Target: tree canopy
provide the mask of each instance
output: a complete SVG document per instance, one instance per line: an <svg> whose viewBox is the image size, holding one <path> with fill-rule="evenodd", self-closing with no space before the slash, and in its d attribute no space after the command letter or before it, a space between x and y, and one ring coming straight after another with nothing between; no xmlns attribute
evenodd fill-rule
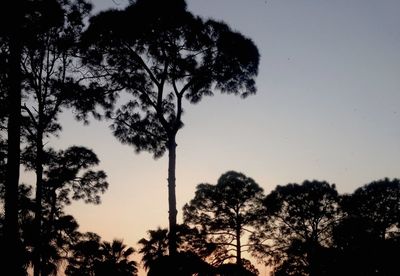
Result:
<svg viewBox="0 0 400 276"><path fill-rule="evenodd" d="M176 253L176 198L175 191L176 135L183 125L182 117L184 109L184 100L197 104L203 97L212 95L216 91L245 97L256 92L255 79L258 72L259 56L258 49L250 39L232 30L225 23L212 20L204 20L188 11L184 0L170 2L159 0L136 0L123 10L107 10L91 18L89 27L82 37L82 45L85 55L84 62L96 80L94 85L111 93L120 90L126 91L130 97L128 101L120 106L113 114L108 115L114 119L112 126L114 134L122 143L133 145L136 151L150 151L156 158L163 155L166 150L169 154L168 183L170 254Z"/></svg>
<svg viewBox="0 0 400 276"><path fill-rule="evenodd" d="M288 271L299 273L309 273L309 275L318 275L317 269L319 252L332 243L331 234L333 227L338 223L341 216L341 209L339 203L339 198L335 186L326 182L316 181L305 181L301 184L292 183L284 186L278 186L269 194L265 198L263 202L264 209L260 214L261 221L258 226L263 229L252 236L259 241L267 241L258 245L259 252L264 252L265 256L273 263L284 266L290 265L284 273L289 273Z"/></svg>
<svg viewBox="0 0 400 276"><path fill-rule="evenodd" d="M261 206L261 202L263 195L263 190L253 179L234 171L228 171L219 178L216 185L208 184L204 183L197 186L194 198L187 204L183 208L185 223L199 228L212 242L225 249L226 254L221 256L222 262L227 259L234 257L238 265L242 265L242 259L241 255L242 251L249 251L251 244L241 242L242 237L246 234L251 234L254 226L257 220L257 214ZM229 254L233 250L233 255Z"/></svg>

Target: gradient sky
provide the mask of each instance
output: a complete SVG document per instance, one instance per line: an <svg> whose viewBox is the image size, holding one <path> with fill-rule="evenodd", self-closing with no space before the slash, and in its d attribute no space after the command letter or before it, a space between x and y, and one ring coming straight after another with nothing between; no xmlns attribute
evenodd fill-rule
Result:
<svg viewBox="0 0 400 276"><path fill-rule="evenodd" d="M193 197L196 185L203 182L215 183L220 175L229 170L237 170L254 179L268 193L278 184L283 185L292 182L300 183L306 179L324 180L336 184L339 192L350 193L360 186L384 177L400 177L400 0L189 0L187 8L195 14L225 21L234 29L253 39L261 54L260 72L257 79L258 93L244 100L233 96L220 95L208 98L193 106L186 105L183 120L186 126L178 133L177 164L177 192L178 222L181 221L181 207ZM98 206L75 203L66 209L77 218L81 231L94 231L104 239L123 238L126 244L136 247L139 239L146 236L146 230L168 225L167 184L167 157L156 160L148 153L136 154L133 148L119 143L112 135L107 122L93 122L88 126L75 122L67 111L62 117L63 130L59 139L55 139L49 144L63 149L71 145L82 145L93 149L101 160L100 167L108 173L110 186L102 198L102 204ZM94 0L95 12L119 4L123 7L127 0Z"/></svg>

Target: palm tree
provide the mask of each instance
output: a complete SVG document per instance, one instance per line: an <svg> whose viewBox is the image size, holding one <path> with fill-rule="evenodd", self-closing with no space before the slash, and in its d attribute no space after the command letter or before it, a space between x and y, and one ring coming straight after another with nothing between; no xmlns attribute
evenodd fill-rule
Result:
<svg viewBox="0 0 400 276"><path fill-rule="evenodd" d="M137 265L135 261L130 260L131 255L136 251L132 247L128 247L120 240L115 239L111 242L100 242L100 238L97 234L88 232L82 235L79 241L73 247L72 255L69 259L69 264L65 272L69 276L131 276L137 276Z"/></svg>
<svg viewBox="0 0 400 276"><path fill-rule="evenodd" d="M178 225L177 230L177 253L175 256L167 255L168 251L169 237L167 229L162 229L159 227L155 230L148 230L148 239L144 238L137 242L142 246L139 251L142 255L142 262L145 269L148 270L148 276L172 275L177 276L200 275L213 275L214 267L206 262L205 260L215 248L213 244L209 244L202 238L203 236L195 228L190 228L186 225Z"/></svg>
<svg viewBox="0 0 400 276"><path fill-rule="evenodd" d="M130 260L131 255L136 251L132 247L128 247L124 244L122 240L114 239L112 243L104 241L101 245L100 250L102 254L102 258L99 261L95 267L95 276L106 276L110 275L119 276L137 276L137 265L135 261Z"/></svg>
<svg viewBox="0 0 400 276"><path fill-rule="evenodd" d="M142 238L138 243L143 247L139 251L139 253L143 254L142 260L144 268L148 270L154 262L167 254L168 246L168 229L162 229L159 227L155 230L148 230L149 239Z"/></svg>

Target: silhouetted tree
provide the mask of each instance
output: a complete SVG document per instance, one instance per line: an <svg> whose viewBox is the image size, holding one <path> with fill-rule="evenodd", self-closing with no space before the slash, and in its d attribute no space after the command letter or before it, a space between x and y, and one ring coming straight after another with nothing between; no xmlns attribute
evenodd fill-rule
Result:
<svg viewBox="0 0 400 276"><path fill-rule="evenodd" d="M192 252L177 252L177 254L173 256L168 255L156 260L152 265L147 275L150 276L162 276L166 275L183 276L190 276L194 275L203 276L213 276L217 274L214 267L208 264Z"/></svg>
<svg viewBox="0 0 400 276"><path fill-rule="evenodd" d="M72 146L67 149L56 152L52 151L48 151L48 159L44 167L44 183L45 207L50 217L54 217L58 211L62 211L63 207L70 204L72 200L84 200L85 203L99 204L101 202L100 198L100 194L104 193L108 187L107 176L103 170L96 171L92 169L99 164L99 159L93 151L84 147L76 146Z"/></svg>
<svg viewBox="0 0 400 276"><path fill-rule="evenodd" d="M34 202L32 199L33 190L32 186L24 184L20 184L18 192L18 211L20 239L22 244L21 257L22 262L25 269L32 263L32 250L34 238L33 233L34 210L35 206Z"/></svg>
<svg viewBox="0 0 400 276"><path fill-rule="evenodd" d="M99 236L93 233L87 232L89 233L82 234L78 242L73 246L72 255L69 259L69 263L65 272L67 276L107 276L111 275L120 276L133 276L137 275L137 267L136 262L131 260L131 255L135 252L132 247L128 247L120 240L113 240L111 243L107 242L101 242Z"/></svg>
<svg viewBox="0 0 400 276"><path fill-rule="evenodd" d="M76 233L78 226L71 216L66 216L63 211L65 206L71 204L71 200L83 200L87 203L92 203L96 204L100 203L100 194L105 192L108 186L104 171L95 171L91 169L99 163L97 156L90 150L83 147L73 146L64 151L60 151L56 152L52 149L43 152L42 167L43 171L42 184L42 216L41 223L40 248L42 248L41 261L41 269L44 274L45 268L62 260L61 254L67 250L73 241L70 240ZM26 151L23 156L24 162L27 169L35 169L36 160L35 151ZM68 235L64 235L67 231Z"/></svg>
<svg viewBox="0 0 400 276"><path fill-rule="evenodd" d="M217 272L219 276L255 276L259 275L259 273L257 269L247 260L245 260L246 262L245 263L250 265L248 269L242 265L241 265L230 263L223 264L218 267Z"/></svg>
<svg viewBox="0 0 400 276"><path fill-rule="evenodd" d="M195 197L190 202L184 206L184 222L199 228L204 231L211 241L223 248L228 252L233 251L234 255L224 256L224 259L235 257L237 266L242 266L242 259L241 255L242 251L248 251L252 248L250 243L242 244L241 237L245 234L252 234L254 223L258 220L256 215L261 207L261 202L263 195L263 190L254 180L241 173L230 171L223 174L218 180L217 185L205 184L199 184L196 189Z"/></svg>
<svg viewBox="0 0 400 276"><path fill-rule="evenodd" d="M277 271L284 269L284 275L323 275L319 272L318 261L319 254L326 248L330 246L332 242L332 229L338 222L341 217L338 195L334 185L331 185L326 182L312 181L305 181L301 184L289 184L285 186L277 186L270 194L265 197L263 204L265 208L260 216L261 220L260 223L261 229L252 237L256 240L268 240L262 246L260 242L257 246L258 251L269 257L269 261L277 266Z"/></svg>
<svg viewBox="0 0 400 276"><path fill-rule="evenodd" d="M243 258L242 259L242 266L247 272L244 273L252 273L252 275L259 275L259 271L258 270L253 264L250 260Z"/></svg>
<svg viewBox="0 0 400 276"><path fill-rule="evenodd" d="M98 262L95 269L96 273L95 276L107 276L111 275L120 276L133 276L137 275L137 266L136 262L130 259L132 254L136 251L131 247L127 247L123 244L122 240L118 240L114 239L111 243L105 241L101 245L101 252L102 258Z"/></svg>
<svg viewBox="0 0 400 276"><path fill-rule="evenodd" d="M78 68L76 56L78 51L77 44L84 24L84 20L89 14L91 7L85 0L53 0L45 1L41 0L31 4L35 12L29 18L29 32L26 36L27 40L23 48L23 58L22 67L25 101L23 105L24 125L28 146L35 149L36 196L35 201L37 206L35 213L37 244L35 250L34 275L40 275L40 256L42 251L40 247L42 218L43 192L43 165L45 161L44 144L50 135L56 135L61 128L57 120L62 108L74 107L78 111L75 116L85 119L88 111L92 111L96 115L95 109L96 103L105 101L97 93L93 95L93 89L86 87L81 83L86 79L83 72Z"/></svg>
<svg viewBox="0 0 400 276"><path fill-rule="evenodd" d="M369 224L371 228L370 231L379 238L383 240L397 234L400 228L400 179L395 179L391 180L387 178L381 180L375 181L356 189L354 193L343 204L345 209L349 215L365 219Z"/></svg>
<svg viewBox="0 0 400 276"><path fill-rule="evenodd" d="M41 243L42 242L41 248L43 248L41 264L41 271L42 275L58 275L60 266L67 257L71 247L74 243L79 235L78 228L79 226L75 219L70 215L62 214L53 221L49 221L47 217L43 217L43 227Z"/></svg>
<svg viewBox="0 0 400 276"><path fill-rule="evenodd" d="M71 248L71 254L68 260L68 265L64 273L69 276L95 276L95 266L98 260L101 259L100 241L100 237L96 234L91 232L86 232L88 233L81 234L77 241Z"/></svg>
<svg viewBox="0 0 400 276"><path fill-rule="evenodd" d="M333 231L334 245L336 250L337 264L334 268L333 272L337 275L396 275L398 271L397 258L400 252L400 181L396 179L391 180L387 178L381 180L375 181L356 189L353 194L343 196L342 205L347 215Z"/></svg>
<svg viewBox="0 0 400 276"><path fill-rule="evenodd" d="M30 241L32 240L30 234L32 233L31 229L33 218L34 203L31 198L32 192L32 187L24 184L20 184L18 188L18 210L19 240L19 247L13 250L17 250L18 255L19 259L19 263L24 271L21 271L21 275L26 275L25 271L31 263L31 245ZM4 218L3 213L0 215L1 219L0 223L1 227L0 236L0 240L2 243L0 246L1 250L4 250L3 244L4 244L2 240L4 236L3 227ZM4 207L4 192L0 197L0 205ZM5 270L4 266L1 266L1 271Z"/></svg>
<svg viewBox="0 0 400 276"><path fill-rule="evenodd" d="M20 275L24 275L28 274L25 272L32 262L32 250L34 238L33 235L33 231L34 209L35 205L32 199L32 192L33 190L31 186L24 184L20 184L18 188L18 214L19 236L19 247L14 250L18 250L17 251L21 267L23 270ZM4 251L4 231L3 227L4 223L4 219L3 212L1 212L0 217L0 248ZM0 193L0 206L4 207L4 193ZM4 266L5 265L1 266L1 271L4 271Z"/></svg>
<svg viewBox="0 0 400 276"><path fill-rule="evenodd" d="M221 260L216 256L221 256L225 251L220 248L217 244L212 241L208 240L206 233L195 227L191 227L186 224L179 224L177 230L177 234L178 248L179 252L188 254L192 256L192 260L194 256L212 265L216 265Z"/></svg>
<svg viewBox="0 0 400 276"><path fill-rule="evenodd" d="M142 238L138 243L141 247L139 251L142 255L142 260L144 268L147 270L151 267L152 263L163 256L167 255L168 245L168 236L167 238L168 230L166 229L161 229L160 227L155 230L148 230L148 239Z"/></svg>
<svg viewBox="0 0 400 276"><path fill-rule="evenodd" d="M142 255L142 262L145 269L149 271L149 275L165 275L167 269L171 274L178 273L189 273L188 275L192 275L191 273L199 273L199 275L207 275L212 272L214 268L206 262L207 257L216 249L215 245L206 241L204 235L194 228L191 228L186 225L177 225L177 247L178 255L174 257L167 255L168 251L168 230L159 228L148 231L148 238L143 238L138 242L141 247L139 251Z"/></svg>
<svg viewBox="0 0 400 276"><path fill-rule="evenodd" d="M20 246L18 219L18 190L19 178L20 136L21 114L20 108L21 102L21 82L22 78L20 62L21 62L23 37L22 33L22 29L24 21L24 0L17 0L15 1L7 1L2 4L0 15L0 36L2 65L7 65L0 70L1 91L6 92L7 138L7 157L5 181L5 196L4 241L4 245L1 251L0 259L4 262L1 266L12 275L23 275L23 269L21 261L18 255L18 249Z"/></svg>
<svg viewBox="0 0 400 276"><path fill-rule="evenodd" d="M41 271L43 275L55 275L61 263L66 259L72 245L76 242L78 234L78 225L72 216L64 214L64 207L73 200L83 199L87 202L98 203L100 199L98 194L105 191L107 184L104 172L100 171L93 171L89 169L98 163L98 159L91 151L81 147L72 147L64 151L47 153L51 158L46 160L44 168L44 187L43 210L41 244L42 251ZM33 188L20 183L19 188L18 208L20 231L20 244L22 245L18 252L19 257L24 268L27 269L33 262L32 250L36 244L36 236L34 230L34 218L35 204L31 197ZM29 165L34 166L34 162L27 162L25 164L29 169ZM23 159L27 161L29 157L26 152ZM4 197L0 197L0 205L4 203ZM0 236L2 239L3 235L1 230Z"/></svg>
<svg viewBox="0 0 400 276"><path fill-rule="evenodd" d="M225 93L246 96L256 92L254 79L258 72L259 52L251 40L232 30L224 23L211 20L205 21L187 11L185 1L137 0L123 10L110 10L99 14L90 20L90 25L84 36L84 45L85 61L95 76L102 76L95 83L114 84L112 89L123 89L132 97L115 112L113 126L114 134L121 142L133 145L137 151L150 151L158 158L168 151L168 191L169 213L169 254L176 254L176 219L177 215L175 187L176 149L176 135L183 125L182 119L184 99L196 104L205 96L213 95L214 89Z"/></svg>
<svg viewBox="0 0 400 276"><path fill-rule="evenodd" d="M42 216L41 212L42 206L42 175L43 171L42 164L44 158L43 153L43 140L45 125L43 128L43 118L44 108L42 102L42 94L36 93L32 98L40 103L32 108L38 112L37 120L33 117L31 110L24 105L25 109L32 115L30 119L34 120L30 122L37 132L33 133L30 128L25 128L30 131L31 137L28 136L28 141L32 142L36 147L36 162L35 166L36 172L36 208L35 212L36 230L36 244L34 247L34 275L39 276L41 273L40 263L41 245L42 241L41 236L41 230ZM35 9L38 13L32 13L30 23L37 25L37 29L31 28L32 36L26 39L28 40L32 39L31 43L27 43L26 57L47 59L50 64L50 60L43 49L37 45L41 39L34 36L43 37L44 41L48 40L42 35L55 24L59 24L59 20L62 15L61 10L56 1L40 1ZM41 66L32 69L32 76L37 76L35 80L37 86L42 86L46 86L45 93L44 95L51 94L47 87L48 79L47 73L50 70ZM55 9L53 14L49 15L49 8ZM32 44L34 45L35 49L30 50ZM29 80L28 83L25 87L29 90ZM34 60L29 63L35 64ZM41 51L45 54L40 55ZM24 65L25 61L20 63ZM44 88L40 87L39 91ZM26 70L26 66L22 66ZM24 74L28 76L27 72ZM23 58L23 61L27 60Z"/></svg>

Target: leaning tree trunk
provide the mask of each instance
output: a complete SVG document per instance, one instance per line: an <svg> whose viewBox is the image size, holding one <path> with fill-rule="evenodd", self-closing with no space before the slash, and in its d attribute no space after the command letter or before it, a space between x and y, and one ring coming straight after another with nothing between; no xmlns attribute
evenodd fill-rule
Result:
<svg viewBox="0 0 400 276"><path fill-rule="evenodd" d="M175 256L177 252L177 241L176 232L177 220L176 197L176 190L175 192L176 182L175 172L176 170L176 146L177 148L175 137L169 138L168 147L169 158L168 161L168 193L169 215L169 256Z"/></svg>
<svg viewBox="0 0 400 276"><path fill-rule="evenodd" d="M9 36L9 65L7 105L8 103L8 117L7 130L8 136L7 147L7 160L5 186L5 217L4 234L5 248L2 250L5 256L3 260L5 264L3 268L10 275L22 275L23 269L19 252L20 247L18 219L18 193L20 157L20 138L21 116L21 69L20 65L22 52L21 38L19 33L20 29L21 12L18 9L18 3L13 3L10 12L12 18L11 21L11 32Z"/></svg>

